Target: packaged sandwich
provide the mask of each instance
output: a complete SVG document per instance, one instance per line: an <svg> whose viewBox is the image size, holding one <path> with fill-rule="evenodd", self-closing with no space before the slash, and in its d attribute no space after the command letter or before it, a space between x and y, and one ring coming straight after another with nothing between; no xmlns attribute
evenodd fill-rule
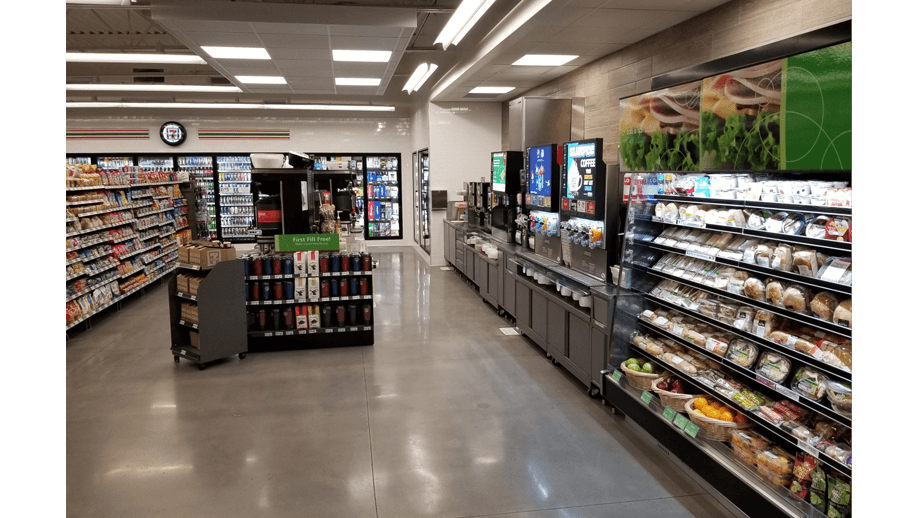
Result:
<svg viewBox="0 0 920 518"><path fill-rule="evenodd" d="M767 351L762 354L757 367L757 372L763 376L777 383L783 383L790 373L792 365L790 360L786 357L777 353Z"/></svg>

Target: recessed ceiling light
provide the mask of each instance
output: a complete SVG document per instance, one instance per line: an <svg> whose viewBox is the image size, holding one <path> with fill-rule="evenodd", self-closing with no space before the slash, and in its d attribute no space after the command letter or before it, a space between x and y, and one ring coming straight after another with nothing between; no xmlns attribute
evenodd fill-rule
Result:
<svg viewBox="0 0 920 518"><path fill-rule="evenodd" d="M73 62L114 63L152 63L175 64L199 64L206 65L207 61L197 55L187 54L144 54L122 53L80 53L68 52L66 55L66 62Z"/></svg>
<svg viewBox="0 0 920 518"><path fill-rule="evenodd" d="M235 47L213 46L202 46L201 48L209 55L214 58L221 59L239 59L262 60L272 59L264 48L251 47Z"/></svg>
<svg viewBox="0 0 920 518"><path fill-rule="evenodd" d="M157 103L113 102L66 102L65 108L91 108L164 109L261 109L284 110L333 111L362 111L391 112L395 111L395 106L375 105L336 105L314 104L272 104L250 103Z"/></svg>
<svg viewBox="0 0 920 518"><path fill-rule="evenodd" d="M501 87L479 86L481 87L476 87L471 90L470 93L479 94L503 94L511 91L515 89L515 87Z"/></svg>
<svg viewBox="0 0 920 518"><path fill-rule="evenodd" d="M418 91L420 88L434 72L439 66L432 64L423 63L418 66L402 89L406 91L410 94L414 91Z"/></svg>
<svg viewBox="0 0 920 518"><path fill-rule="evenodd" d="M243 83L248 84L287 84L284 78L280 76L235 76L237 80Z"/></svg>
<svg viewBox="0 0 920 518"><path fill-rule="evenodd" d="M181 85L159 84L67 84L65 89L73 91L123 91L154 92L158 91L169 92L203 92L218 93L222 92L231 93L241 93L241 89L235 86L207 85Z"/></svg>
<svg viewBox="0 0 920 518"><path fill-rule="evenodd" d="M333 61L358 62L388 62L392 53L391 51L353 50L333 50Z"/></svg>
<svg viewBox="0 0 920 518"><path fill-rule="evenodd" d="M521 66L560 66L573 60L580 56L574 55L563 55L541 54L527 54L512 64L514 65Z"/></svg>
<svg viewBox="0 0 920 518"><path fill-rule="evenodd" d="M338 86L379 86L382 79L376 78L336 78L334 83Z"/></svg>

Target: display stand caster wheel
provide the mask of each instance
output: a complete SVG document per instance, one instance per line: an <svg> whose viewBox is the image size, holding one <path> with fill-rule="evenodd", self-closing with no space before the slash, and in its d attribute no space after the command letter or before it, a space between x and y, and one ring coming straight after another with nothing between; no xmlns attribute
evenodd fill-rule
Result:
<svg viewBox="0 0 920 518"><path fill-rule="evenodd" d="M245 359L246 355L246 353L240 353L238 356L240 360Z"/></svg>
<svg viewBox="0 0 920 518"><path fill-rule="evenodd" d="M590 398L595 399L599 397L600 395L600 390L596 387L592 387L587 390L587 394Z"/></svg>
<svg viewBox="0 0 920 518"><path fill-rule="evenodd" d="M174 361L175 363L179 363L180 361L179 356L174 355Z"/></svg>
<svg viewBox="0 0 920 518"><path fill-rule="evenodd" d="M198 364L198 370L201 371L205 370L206 367L205 364Z"/></svg>
<svg viewBox="0 0 920 518"><path fill-rule="evenodd" d="M499 310L498 313L499 316L503 318L504 318L508 315L507 314L504 310Z"/></svg>
<svg viewBox="0 0 920 518"><path fill-rule="evenodd" d="M552 365L556 366L560 365L560 363L552 357L550 357L550 362L551 360Z"/></svg>

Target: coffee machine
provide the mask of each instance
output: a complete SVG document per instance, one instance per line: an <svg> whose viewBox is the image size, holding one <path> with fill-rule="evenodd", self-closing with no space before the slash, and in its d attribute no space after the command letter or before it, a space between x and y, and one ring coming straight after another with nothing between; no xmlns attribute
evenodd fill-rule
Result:
<svg viewBox="0 0 920 518"><path fill-rule="evenodd" d="M515 241L516 219L520 211L521 185L523 165L523 152L517 151L503 151L491 153L492 163L491 187L492 197L490 212L491 219L492 235L502 241L511 243Z"/></svg>
<svg viewBox="0 0 920 518"><path fill-rule="evenodd" d="M561 154L560 147L555 144L528 147L525 156L528 182L525 194L524 206L529 212L528 218L530 233L535 236L533 249L536 254L562 265L562 249L560 237L560 217L559 213L560 197L559 183Z"/></svg>
<svg viewBox="0 0 920 518"><path fill-rule="evenodd" d="M467 183L468 218L467 223L469 228L481 231L491 232L491 182L480 181Z"/></svg>
<svg viewBox="0 0 920 518"><path fill-rule="evenodd" d="M619 241L618 234L621 217L618 200L618 166L604 164L603 159L603 140L598 138L563 143L563 153L561 183L560 229L564 246L571 247L567 262L570 268L607 283L609 267L615 265Z"/></svg>

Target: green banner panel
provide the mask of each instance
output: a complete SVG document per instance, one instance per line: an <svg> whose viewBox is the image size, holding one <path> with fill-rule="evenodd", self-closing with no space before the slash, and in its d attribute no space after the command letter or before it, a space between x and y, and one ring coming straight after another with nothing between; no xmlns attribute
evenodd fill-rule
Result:
<svg viewBox="0 0 920 518"><path fill-rule="evenodd" d="M784 65L782 144L782 170L817 170L852 169L852 43L839 45L786 58Z"/></svg>
<svg viewBox="0 0 920 518"><path fill-rule="evenodd" d="M278 251L308 251L312 250L325 251L334 251L339 250L340 245L339 240L339 234L335 233L329 234L311 234L289 235L275 235L275 249Z"/></svg>

